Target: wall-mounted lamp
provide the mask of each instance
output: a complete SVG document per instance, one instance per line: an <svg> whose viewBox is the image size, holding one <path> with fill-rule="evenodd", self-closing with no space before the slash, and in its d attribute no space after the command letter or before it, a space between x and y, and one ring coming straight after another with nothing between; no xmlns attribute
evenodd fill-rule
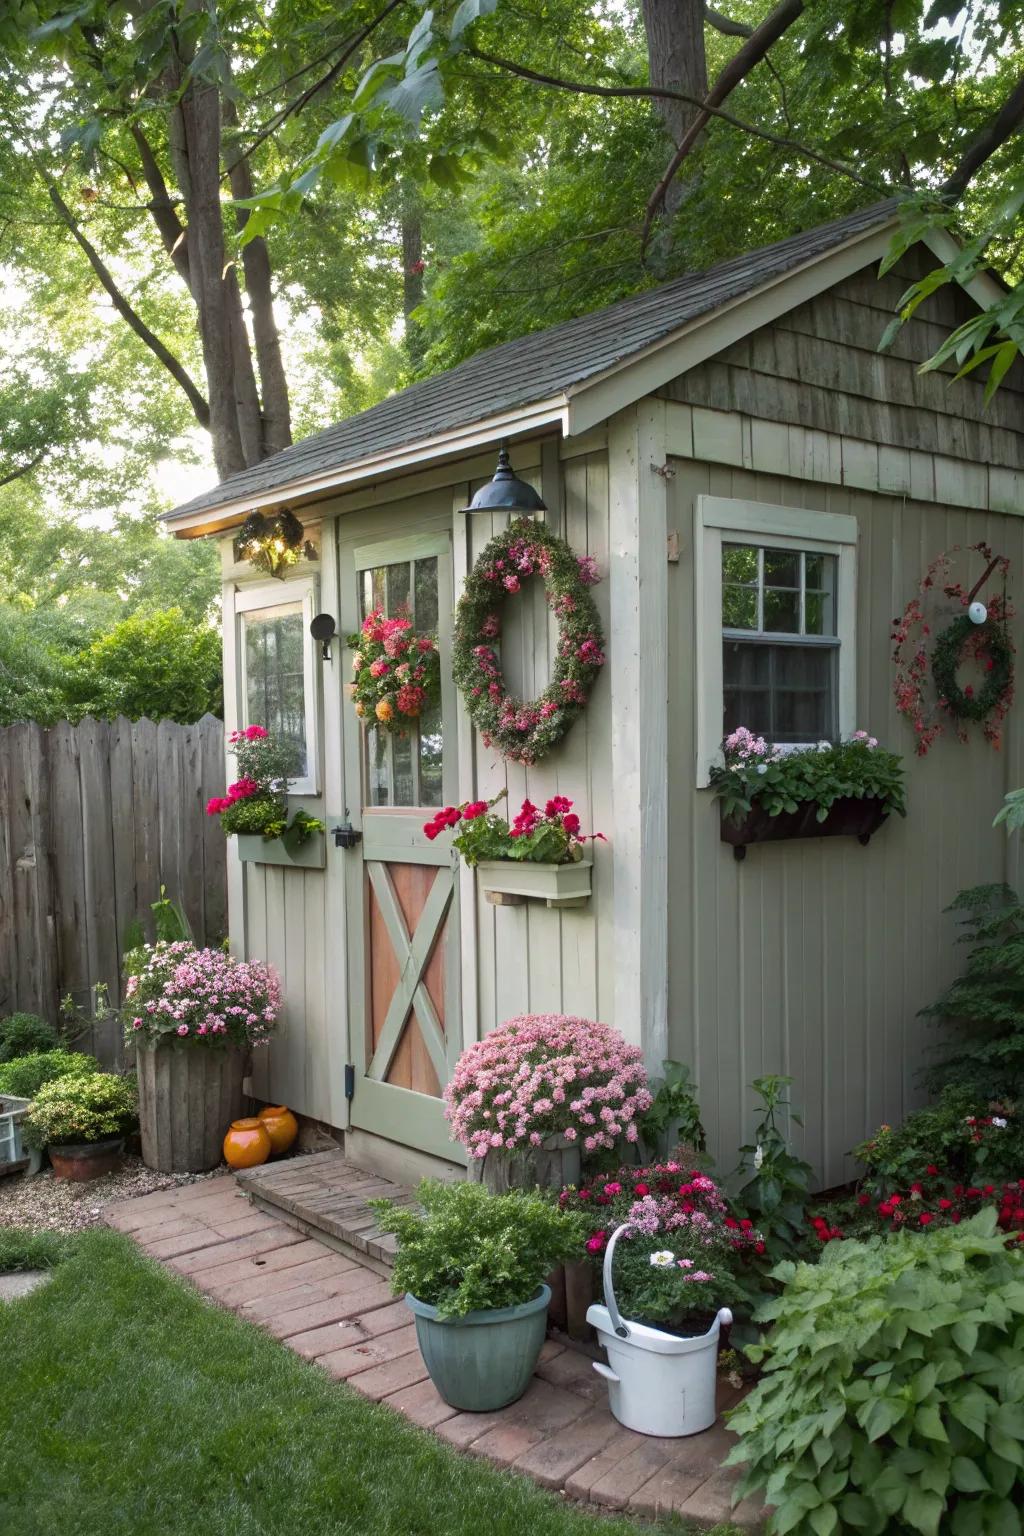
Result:
<svg viewBox="0 0 1024 1536"><path fill-rule="evenodd" d="M492 479L475 493L468 507L459 510L464 513L485 512L506 512L516 516L530 516L538 512L547 512L547 506L533 486L515 476L511 467L506 443L503 439L500 448L497 468Z"/></svg>
<svg viewBox="0 0 1024 1536"><path fill-rule="evenodd" d="M332 661L331 642L336 632L336 622L333 616L327 613L321 613L314 617L309 626L312 637L320 643L322 660L327 662Z"/></svg>
<svg viewBox="0 0 1024 1536"><path fill-rule="evenodd" d="M246 560L256 569L283 580L286 570L292 566L304 555L306 559L315 560L317 556L315 546L304 538L304 527L289 509L283 508L269 517L257 510L249 514L234 541L233 548L236 561Z"/></svg>

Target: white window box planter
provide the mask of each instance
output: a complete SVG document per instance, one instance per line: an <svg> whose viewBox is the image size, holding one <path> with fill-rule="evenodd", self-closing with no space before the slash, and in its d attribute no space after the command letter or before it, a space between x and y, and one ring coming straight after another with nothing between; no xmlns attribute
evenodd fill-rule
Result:
<svg viewBox="0 0 1024 1536"><path fill-rule="evenodd" d="M236 840L241 861L298 868L324 869L326 860L325 833L317 832L312 834L303 842L290 850L281 838L268 839L258 835L237 835Z"/></svg>
<svg viewBox="0 0 1024 1536"><path fill-rule="evenodd" d="M7 1095L0 1095L0 1175L25 1170L32 1174L40 1172L41 1155L39 1151L25 1147L22 1137L22 1120L32 1101Z"/></svg>
<svg viewBox="0 0 1024 1536"><path fill-rule="evenodd" d="M477 865L480 885L488 901L495 905L518 905L529 899L544 901L549 908L580 907L589 900L591 892L592 861L584 859L577 862L558 864L505 860L481 860Z"/></svg>

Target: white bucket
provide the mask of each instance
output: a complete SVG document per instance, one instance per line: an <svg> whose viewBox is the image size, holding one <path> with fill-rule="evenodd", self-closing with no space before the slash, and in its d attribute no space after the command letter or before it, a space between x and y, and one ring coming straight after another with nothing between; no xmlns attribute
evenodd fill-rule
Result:
<svg viewBox="0 0 1024 1536"><path fill-rule="evenodd" d="M732 1312L726 1308L720 1309L710 1329L703 1335L687 1338L622 1318L615 1301L611 1270L615 1242L628 1227L618 1227L607 1245L604 1263L604 1290L606 1305L594 1304L587 1311L587 1321L594 1325L609 1363L595 1362L595 1370L608 1381L610 1411L625 1427L658 1437L684 1437L709 1429L716 1419L716 1367L720 1327L732 1323Z"/></svg>

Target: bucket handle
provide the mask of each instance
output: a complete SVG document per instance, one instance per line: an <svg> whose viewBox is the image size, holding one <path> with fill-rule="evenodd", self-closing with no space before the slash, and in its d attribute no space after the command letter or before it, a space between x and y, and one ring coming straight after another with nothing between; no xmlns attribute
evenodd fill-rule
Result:
<svg viewBox="0 0 1024 1536"><path fill-rule="evenodd" d="M634 1223L627 1222L616 1228L608 1242L605 1252L603 1264L603 1285L605 1302L614 1332L618 1338L628 1339L630 1335L629 1328L619 1311L614 1292L612 1272L614 1249L619 1238L634 1227ZM716 1320L720 1326L730 1326L733 1321L733 1314L729 1308L723 1307L718 1311Z"/></svg>

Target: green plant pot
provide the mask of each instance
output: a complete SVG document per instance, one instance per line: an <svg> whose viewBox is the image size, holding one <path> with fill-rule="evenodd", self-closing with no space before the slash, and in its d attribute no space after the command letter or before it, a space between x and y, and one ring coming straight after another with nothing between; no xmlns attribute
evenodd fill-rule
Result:
<svg viewBox="0 0 1024 1536"><path fill-rule="evenodd" d="M531 1301L507 1308L474 1312L455 1319L439 1319L436 1308L407 1293L405 1300L415 1317L418 1344L425 1364L436 1389L449 1405L467 1412L495 1411L519 1399L528 1388L545 1338L550 1288L543 1284Z"/></svg>

